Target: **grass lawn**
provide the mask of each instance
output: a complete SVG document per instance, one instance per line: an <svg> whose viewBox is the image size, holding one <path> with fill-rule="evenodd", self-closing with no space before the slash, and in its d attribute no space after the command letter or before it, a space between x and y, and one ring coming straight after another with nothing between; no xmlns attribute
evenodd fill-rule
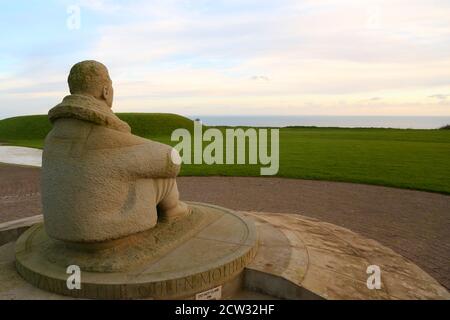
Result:
<svg viewBox="0 0 450 320"><path fill-rule="evenodd" d="M278 175L282 177L354 182L424 190L450 194L450 130L421 130L375 129L317 128L280 128L280 165ZM18 117L0 120L0 142L21 146L42 147L44 138L50 128L46 116L34 116ZM117 114L130 124L134 133L142 136L173 145L177 142L170 142L170 134L174 129L182 127L192 130L192 121L181 116L166 114ZM259 176L259 165L183 165L181 175L189 175Z"/></svg>

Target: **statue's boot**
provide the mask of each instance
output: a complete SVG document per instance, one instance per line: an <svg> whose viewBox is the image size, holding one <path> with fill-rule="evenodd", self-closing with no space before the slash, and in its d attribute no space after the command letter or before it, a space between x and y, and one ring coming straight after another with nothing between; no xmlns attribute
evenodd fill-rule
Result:
<svg viewBox="0 0 450 320"><path fill-rule="evenodd" d="M179 200L177 205L171 208L163 210L162 209L160 214L159 212L160 212L158 209L158 215L159 213L162 221L170 221L174 220L188 216L191 212L191 210L187 204Z"/></svg>
<svg viewBox="0 0 450 320"><path fill-rule="evenodd" d="M175 179L164 179L158 183L164 183L166 188L167 192L165 192L164 198L159 202L157 207L158 215L158 219L161 221L170 221L188 216L191 212L191 210L187 204L179 200L179 194L177 186Z"/></svg>

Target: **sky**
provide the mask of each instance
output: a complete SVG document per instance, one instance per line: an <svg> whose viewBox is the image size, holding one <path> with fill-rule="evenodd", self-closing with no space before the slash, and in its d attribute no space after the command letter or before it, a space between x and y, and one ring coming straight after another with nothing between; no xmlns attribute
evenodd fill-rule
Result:
<svg viewBox="0 0 450 320"><path fill-rule="evenodd" d="M115 91L114 112L168 112L186 115L357 115L450 116L450 0L159 0L155 1L83 0L0 0L0 119L17 115L45 113L68 94L67 75L73 63L89 59L99 60L108 67Z"/></svg>

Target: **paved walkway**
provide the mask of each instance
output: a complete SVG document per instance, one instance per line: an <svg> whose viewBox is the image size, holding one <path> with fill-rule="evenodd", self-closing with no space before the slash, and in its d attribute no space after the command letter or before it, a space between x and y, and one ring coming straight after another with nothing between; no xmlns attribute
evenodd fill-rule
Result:
<svg viewBox="0 0 450 320"><path fill-rule="evenodd" d="M22 147L10 146L0 146L0 163L18 164L23 165L37 166L41 166L42 158L42 150L33 148Z"/></svg>
<svg viewBox="0 0 450 320"><path fill-rule="evenodd" d="M417 264L448 289L450 285L450 196L424 192L358 184L291 179L273 178L221 177L180 177L178 181L181 195L186 200L207 202L243 211L254 211L296 213L345 227L366 237L376 240ZM40 168L23 167L3 164L0 168L0 223L41 213L39 186Z"/></svg>

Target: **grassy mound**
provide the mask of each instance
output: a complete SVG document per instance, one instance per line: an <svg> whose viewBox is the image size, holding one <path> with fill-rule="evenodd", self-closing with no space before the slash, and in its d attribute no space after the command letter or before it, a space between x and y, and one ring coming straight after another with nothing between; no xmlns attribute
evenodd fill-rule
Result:
<svg viewBox="0 0 450 320"><path fill-rule="evenodd" d="M42 147L43 140L47 134L51 129L51 125L46 115L31 115L29 116L21 116L0 120L0 142L5 142L11 144L34 147ZM119 117L130 125L134 134L149 138L155 138L169 136L176 128L185 128L192 132L193 128L193 121L185 117L176 114L154 113L116 113Z"/></svg>
<svg viewBox="0 0 450 320"><path fill-rule="evenodd" d="M144 137L152 138L166 136L170 136L173 131L178 128L185 128L192 132L193 130L194 122L187 118L176 114L156 113L117 113L118 117L129 124L132 129L132 133Z"/></svg>
<svg viewBox="0 0 450 320"><path fill-rule="evenodd" d="M46 115L31 115L29 116L22 116L4 119L0 121L0 140L4 141L19 140L37 140L44 139L47 134L51 129L51 125Z"/></svg>

